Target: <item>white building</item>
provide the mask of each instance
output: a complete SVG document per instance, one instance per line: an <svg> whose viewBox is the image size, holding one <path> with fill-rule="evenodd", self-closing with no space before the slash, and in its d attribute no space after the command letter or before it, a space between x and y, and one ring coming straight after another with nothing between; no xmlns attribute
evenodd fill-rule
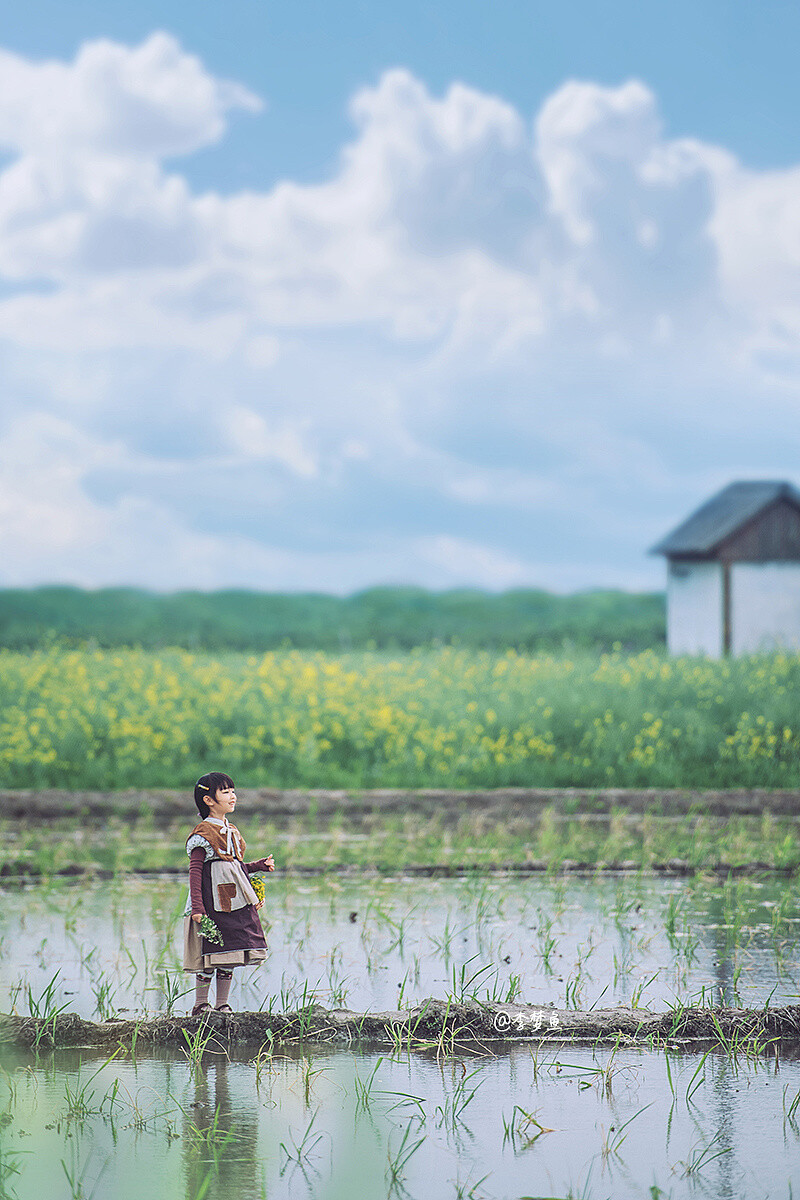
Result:
<svg viewBox="0 0 800 1200"><path fill-rule="evenodd" d="M651 551L665 555L668 561L667 602L667 645L670 653L716 656L755 653L782 648L800 650L800 492L787 482L734 482L704 504Z"/></svg>

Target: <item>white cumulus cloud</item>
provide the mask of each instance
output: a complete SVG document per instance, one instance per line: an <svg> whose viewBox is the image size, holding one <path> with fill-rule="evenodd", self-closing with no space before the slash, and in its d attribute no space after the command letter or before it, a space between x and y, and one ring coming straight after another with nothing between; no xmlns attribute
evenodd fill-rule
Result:
<svg viewBox="0 0 800 1200"><path fill-rule="evenodd" d="M262 102L241 85L216 80L197 58L185 52L174 38L165 33L155 33L133 49L104 39L86 43L71 64L56 61L34 62L0 49L0 146L26 154L43 155L86 152L154 159L188 153L217 140L225 130L227 113L236 107L258 112Z"/></svg>
<svg viewBox="0 0 800 1200"><path fill-rule="evenodd" d="M407 70L395 68L351 98L352 135L328 179L232 194L194 191L173 160L222 138L232 112L259 113L263 102L236 83L222 81L167 34L155 33L138 46L91 41L69 62L37 62L0 50L0 145L9 157L0 170L0 361L6 399L0 421L0 582L56 578L212 587L217 564L249 586L350 588L385 579L490 585L658 582L644 548L707 491L737 474L794 475L800 371L800 170L748 172L726 149L664 135L655 94L643 83L566 82L533 115L458 81L437 96Z"/></svg>

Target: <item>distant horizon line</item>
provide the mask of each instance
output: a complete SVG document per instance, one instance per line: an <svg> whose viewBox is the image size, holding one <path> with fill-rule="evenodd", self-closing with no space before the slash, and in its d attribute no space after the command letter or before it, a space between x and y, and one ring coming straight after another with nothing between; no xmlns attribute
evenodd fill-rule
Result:
<svg viewBox="0 0 800 1200"><path fill-rule="evenodd" d="M590 585L565 591L532 584L496 589L467 584L438 588L412 583L376 583L345 592L328 591L313 588L277 589L237 586L207 588L193 587L163 589L144 585L124 583L90 586L66 582L48 582L32 584L0 585L0 594L51 591L67 591L93 595L110 592L130 592L156 596L240 594L258 596L317 596L345 600L375 592L403 592L438 596L464 593L492 597L529 593L560 597L566 597L591 594L615 594L633 596L666 596L666 588L654 589L636 589L596 585Z"/></svg>

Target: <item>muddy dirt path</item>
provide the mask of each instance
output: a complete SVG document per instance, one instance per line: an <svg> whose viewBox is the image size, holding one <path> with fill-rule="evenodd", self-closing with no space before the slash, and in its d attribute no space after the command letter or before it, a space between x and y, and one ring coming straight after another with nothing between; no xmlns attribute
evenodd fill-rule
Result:
<svg viewBox="0 0 800 1200"><path fill-rule="evenodd" d="M61 1014L49 1020L11 1016L0 1016L0 1038L7 1043L40 1051L56 1047L135 1047L141 1054L147 1047L172 1046L185 1050L198 1032L209 1035L208 1048L222 1050L234 1046L260 1047L270 1043L377 1045L403 1050L451 1054L484 1046L493 1051L511 1042L700 1048L715 1044L731 1054L796 1053L800 1048L800 1005L752 1010L735 1008L685 1007L659 1013L622 1007L588 1012L522 1005L445 1001L429 998L411 1009L379 1013L358 1013L343 1009L325 1009L317 1005L288 1014L249 1013L221 1014L214 1012L198 1017L173 1016L92 1022L71 1014Z"/></svg>
<svg viewBox="0 0 800 1200"><path fill-rule="evenodd" d="M800 790L741 789L725 791L641 789L551 789L517 788L467 791L427 790L282 790L242 788L238 794L248 818L263 817L284 820L312 816L321 825L341 816L350 823L410 813L428 818L437 817L445 824L455 823L465 816L480 814L490 821L514 819L538 820L546 808L563 815L606 815L617 808L633 815L650 813L677 817L696 812L716 816L772 814L790 816L800 816ZM190 793L176 790L131 790L115 792L50 790L0 791L0 810L4 817L44 823L54 818L119 816L133 818L151 813L160 821L188 821L193 809Z"/></svg>

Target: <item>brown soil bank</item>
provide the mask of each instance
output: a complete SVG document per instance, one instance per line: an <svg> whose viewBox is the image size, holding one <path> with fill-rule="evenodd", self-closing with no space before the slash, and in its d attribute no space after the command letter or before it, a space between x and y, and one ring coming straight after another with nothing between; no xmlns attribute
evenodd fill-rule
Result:
<svg viewBox="0 0 800 1200"><path fill-rule="evenodd" d="M537 821L546 809L567 816L579 813L603 815L619 809L632 814L652 814L677 817L698 812L713 816L752 815L800 816L800 790L738 789L729 791L638 789L555 789L515 788L471 791L425 790L281 790L240 788L239 796L248 818L288 820L312 816L320 827L340 816L353 825L385 816L420 815L454 825L465 816L480 815L491 821ZM103 792L52 790L0 791L0 812L7 818L38 822L75 817L139 817L152 814L160 821L188 821L194 809L190 793L176 790Z"/></svg>
<svg viewBox="0 0 800 1200"><path fill-rule="evenodd" d="M290 1014L240 1013L225 1015L212 1012L201 1017L164 1016L153 1019L117 1020L95 1023L67 1013L47 1020L9 1016L0 1017L0 1035L5 1042L40 1050L56 1047L134 1047L138 1053L160 1046L179 1047L188 1053L191 1039L197 1044L208 1036L207 1049L222 1051L234 1046L252 1047L254 1052L266 1043L331 1043L343 1046L373 1044L402 1050L433 1051L449 1054L481 1046L496 1050L511 1042L669 1046L690 1049L716 1044L730 1054L777 1053L779 1049L794 1056L800 1051L800 1005L755 1010L689 1007L661 1013L623 1007L587 1012L505 1004L459 1003L430 999L409 1010L361 1014L342 1009L328 1010L316 1005Z"/></svg>

